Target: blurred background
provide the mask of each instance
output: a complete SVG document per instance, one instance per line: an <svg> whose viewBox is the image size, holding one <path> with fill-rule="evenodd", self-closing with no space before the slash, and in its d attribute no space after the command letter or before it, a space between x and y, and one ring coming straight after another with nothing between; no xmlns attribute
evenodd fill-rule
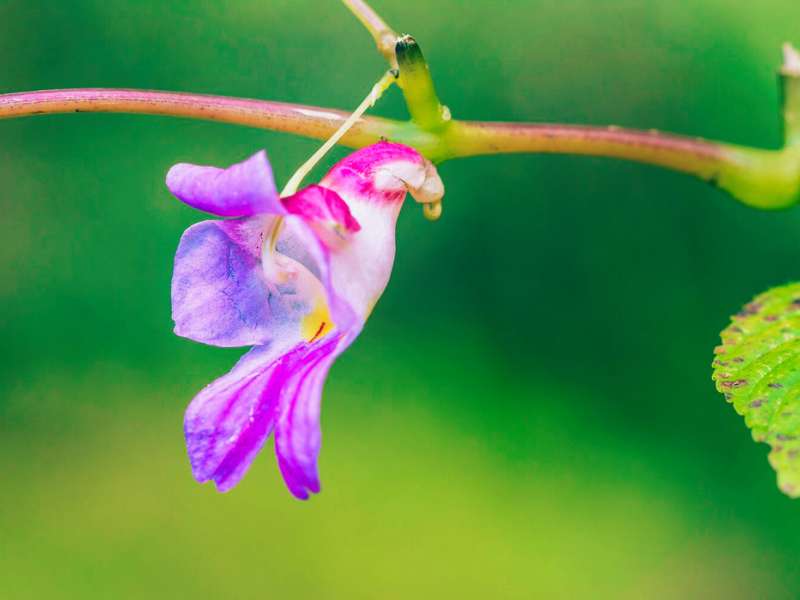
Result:
<svg viewBox="0 0 800 600"><path fill-rule="evenodd" d="M602 159L555 156L490 157L446 163L439 169L447 187L443 219L432 225L410 204L400 218L395 275L359 342L338 361L327 382L323 413L322 494L306 503L295 501L283 487L269 444L240 486L226 496L193 482L183 444L182 411L198 389L228 370L241 352L207 347L173 336L169 300L172 256L184 227L204 217L169 197L163 182L168 166L179 161L227 165L266 147L280 184L317 146L318 142L233 126L146 116L81 114L0 121L0 596L7 598L521 598L544 597L653 598L796 598L800 589L800 505L779 494L765 453L710 382L711 352L728 317L754 294L799 277L800 209L770 213L749 210L697 180L651 167ZM441 96L457 118L557 121L653 128L767 147L778 144L776 71L782 41L800 42L800 4L793 0L747 3L728 0L551 0L462 1L375 0L374 5L397 30L415 34L430 62ZM347 109L356 106L385 67L370 38L340 3L320 0L159 1L85 0L56 2L0 0L0 92L87 86L157 88L293 101ZM374 113L404 117L399 91L392 90Z"/></svg>

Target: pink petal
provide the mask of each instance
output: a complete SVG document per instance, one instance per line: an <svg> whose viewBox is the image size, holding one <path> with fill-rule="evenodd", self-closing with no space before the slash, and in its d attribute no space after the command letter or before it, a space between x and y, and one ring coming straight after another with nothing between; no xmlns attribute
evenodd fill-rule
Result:
<svg viewBox="0 0 800 600"><path fill-rule="evenodd" d="M351 154L336 164L319 184L337 192L347 203L358 219L358 215L354 210L354 202L365 202L394 205L400 204L408 191L418 202L428 202L440 200L444 193L443 185L434 166L414 149L401 144L386 142L380 142Z"/></svg>
<svg viewBox="0 0 800 600"><path fill-rule="evenodd" d="M311 185L288 197L282 199L283 204L290 213L300 216L308 222L319 222L326 223L336 226L347 232L357 232L362 228L352 215L347 205L336 192L318 185Z"/></svg>
<svg viewBox="0 0 800 600"><path fill-rule="evenodd" d="M347 336L332 336L313 345L298 363L293 374L284 388L281 403L281 411L276 424L275 435L275 449L279 467L288 488L298 499L307 499L310 494L319 493L320 489L317 461L321 443L320 420L320 407L323 385L329 369L335 358L345 350L359 332L349 332Z"/></svg>
<svg viewBox="0 0 800 600"><path fill-rule="evenodd" d="M312 344L300 342L290 346L285 343L255 348L245 355L230 372L202 390L191 403L185 415L185 436L193 474L199 482L213 480L220 492L228 491L240 481L276 425L276 450L280 469L289 490L298 498L305 499L320 489L317 467L317 458L320 446L319 407L324 380L333 361L353 340L359 332L353 331L345 336L341 334L331 335Z"/></svg>
<svg viewBox="0 0 800 600"><path fill-rule="evenodd" d="M285 369L284 363L291 361L291 351L285 358L286 348L278 345L256 347L243 357L231 371L202 390L192 401L185 414L184 426L188 453L194 477L200 482L214 480L219 491L228 491L241 479L271 431L277 416L278 402Z"/></svg>

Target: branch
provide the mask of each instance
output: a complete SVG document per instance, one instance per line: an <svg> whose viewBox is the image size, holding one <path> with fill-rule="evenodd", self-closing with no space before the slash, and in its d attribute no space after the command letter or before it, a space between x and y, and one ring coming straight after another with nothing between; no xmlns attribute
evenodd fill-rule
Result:
<svg viewBox="0 0 800 600"><path fill-rule="evenodd" d="M359 20L372 36L379 51L389 63L391 68L397 68L397 61L395 57L395 43L398 37L397 33L363 0L342 0L343 2Z"/></svg>
<svg viewBox="0 0 800 600"><path fill-rule="evenodd" d="M395 46L395 54L397 62L399 75L398 83L402 91L412 120L427 131L443 132L446 127L451 123L451 118L449 109L442 105L437 95L429 67L416 40L411 35L405 35L397 40Z"/></svg>
<svg viewBox="0 0 800 600"><path fill-rule="evenodd" d="M716 142L652 131L645 131L615 127L599 127L551 124L456 121L449 134L453 155L447 158L463 157L499 153L541 153L578 154L619 158L656 165L691 174L706 180L711 179L724 155L724 145Z"/></svg>
<svg viewBox="0 0 800 600"><path fill-rule="evenodd" d="M0 119L49 114L91 112L146 114L209 120L290 133L321 140L328 139L348 117L350 113L344 111L297 104L199 94L127 89L90 88L35 91L0 95ZM401 123L385 119L372 117L360 120L340 142L345 146L357 148L374 143Z"/></svg>
<svg viewBox="0 0 800 600"><path fill-rule="evenodd" d="M367 29L373 38L379 51L389 63L391 69L398 70L398 84L402 91L412 121L424 130L441 133L449 124L451 119L449 109L442 105L437 96L428 65L415 39L409 35L400 36L363 0L343 0L343 2Z"/></svg>
<svg viewBox="0 0 800 600"><path fill-rule="evenodd" d="M424 132L412 123L370 116L361 118L339 142L346 147L359 148L386 139L411 145L438 162L451 158L502 153L573 153L631 159L658 165L709 178L711 166L722 160L721 144L692 138L624 129L566 125L456 121L446 139ZM91 88L25 92L0 95L0 120L46 114L98 112L159 115L215 121L289 133L316 139L328 139L345 121L350 113L335 109L288 103L198 94L126 89Z"/></svg>
<svg viewBox="0 0 800 600"><path fill-rule="evenodd" d="M449 152L443 159L499 153L543 153L576 154L616 158L654 165L689 174L715 185L745 204L762 209L784 208L800 202L800 146L786 147L780 150L765 150L652 131L644 131L613 127L596 127L550 124L454 121L444 135Z"/></svg>
<svg viewBox="0 0 800 600"><path fill-rule="evenodd" d="M376 117L363 117L340 139L340 144L352 148L360 148L384 139L412 146L435 162L470 156L507 153L546 153L577 154L625 159L659 166L689 174L716 184L744 203L761 208L780 208L796 202L800 193L800 145L778 151L760 150L676 135L626 129L552 124L452 121L443 132L428 132L417 124ZM339 110L296 104L196 94L124 89L67 89L29 92L0 95L0 119L57 113L106 112L162 115L210 120L285 132L321 140L329 138L345 121L350 114Z"/></svg>

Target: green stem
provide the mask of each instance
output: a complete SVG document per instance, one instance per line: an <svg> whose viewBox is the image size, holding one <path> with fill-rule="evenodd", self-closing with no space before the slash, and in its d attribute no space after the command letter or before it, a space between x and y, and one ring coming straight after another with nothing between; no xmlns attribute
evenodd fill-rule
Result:
<svg viewBox="0 0 800 600"><path fill-rule="evenodd" d="M438 100L428 68L416 43L407 36L399 45L402 64L400 76L413 120L405 122L375 117L362 117L340 138L339 144L352 148L360 148L385 139L412 146L435 162L464 157L500 153L552 153L602 156L646 163L689 174L719 186L744 203L758 208L780 208L799 202L800 194L800 58L790 46L782 72L784 84L783 116L787 144L783 150L769 151L662 133L618 128L524 123L449 121L447 112ZM29 92L0 95L0 119L57 113L102 112L149 114L211 120L285 132L322 140L330 138L351 115L347 112L313 106L218 96L141 90L97 89L74 89ZM370 28L376 40L388 40L389 27L361 0L345 0ZM392 42L383 45L395 56L395 39L392 32Z"/></svg>
<svg viewBox="0 0 800 600"><path fill-rule="evenodd" d="M437 95L428 65L419 46L412 36L406 35L397 40L395 51L399 72L398 84L402 90L411 119L424 130L429 131L440 132L448 126L450 121L449 109L442 105Z"/></svg>
<svg viewBox="0 0 800 600"><path fill-rule="evenodd" d="M484 154L518 152L580 154L618 158L656 165L689 174L716 185L747 205L764 209L784 208L800 201L800 54L789 44L784 45L784 64L782 70L784 149L775 151L762 150L660 133L629 130L613 127L601 128L544 124L474 123L451 120L450 111L439 101L427 62L413 37L405 36L397 40L394 55L387 55L389 39L380 32L392 31L364 0L344 0L372 34L382 52L399 70L399 82L411 117L411 123L395 130L396 139L414 146L434 161ZM433 133L433 138L419 139L420 132Z"/></svg>
<svg viewBox="0 0 800 600"><path fill-rule="evenodd" d="M536 153L579 154L610 157L652 164L693 175L705 180L713 179L723 159L725 144L653 131L645 131L614 127L593 127L553 124L454 121L446 136L445 158L455 158L497 153Z"/></svg>
<svg viewBox="0 0 800 600"><path fill-rule="evenodd" d="M761 209L785 208L800 201L800 147L796 146L774 151L745 147L652 131L642 131L613 127L602 128L548 124L525 124L454 121L443 137L440 160L486 154L515 152L575 154L610 157L655 165L694 176L721 188L743 203Z"/></svg>

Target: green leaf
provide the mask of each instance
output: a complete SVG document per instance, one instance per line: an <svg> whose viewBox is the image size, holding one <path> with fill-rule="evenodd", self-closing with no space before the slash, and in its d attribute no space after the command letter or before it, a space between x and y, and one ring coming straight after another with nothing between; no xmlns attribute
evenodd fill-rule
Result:
<svg viewBox="0 0 800 600"><path fill-rule="evenodd" d="M722 344L715 349L714 371L713 376L717 388L744 418L756 441L768 443L771 447L769 462L777 472L779 488L790 497L800 497L800 282L772 289L758 296L732 318L732 323L721 334Z"/></svg>

